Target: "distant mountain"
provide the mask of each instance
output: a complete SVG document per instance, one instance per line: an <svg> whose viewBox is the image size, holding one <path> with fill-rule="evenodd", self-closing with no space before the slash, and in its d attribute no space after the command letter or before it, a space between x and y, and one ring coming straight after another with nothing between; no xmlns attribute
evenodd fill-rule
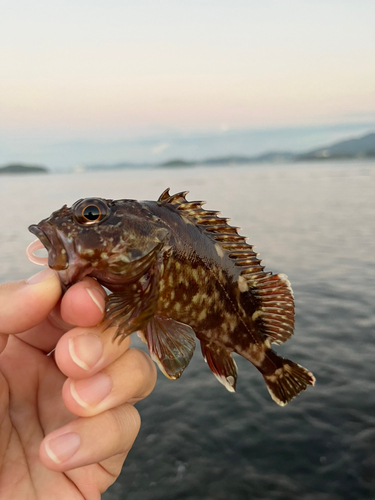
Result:
<svg viewBox="0 0 375 500"><path fill-rule="evenodd" d="M273 152L265 153L261 155L254 157L254 161L261 162L287 162L293 160L295 156L295 154L291 152L275 151L277 152Z"/></svg>
<svg viewBox="0 0 375 500"><path fill-rule="evenodd" d="M198 165L237 165L264 162L284 162L292 160L295 155L290 152L271 152L260 155L254 156L239 156L235 155L219 157L209 158L203 160L193 161L189 161L178 159L173 160L159 164L159 166L166 167L184 167Z"/></svg>
<svg viewBox="0 0 375 500"><path fill-rule="evenodd" d="M242 156L238 156L232 155L234 156L228 156L212 158L208 158L204 160L195 163L198 163L202 165L217 165L244 164L252 162L254 157Z"/></svg>
<svg viewBox="0 0 375 500"><path fill-rule="evenodd" d="M178 159L175 159L159 164L159 166L164 167L183 167L195 165L197 163Z"/></svg>
<svg viewBox="0 0 375 500"><path fill-rule="evenodd" d="M182 158L173 159L157 164L124 162L110 165L102 164L78 167L75 169L77 172L99 170L117 170L128 168L161 167L168 168L179 168L196 166L201 165L211 166L230 165L241 165L257 163L280 163L317 160L352 159L358 159L375 158L375 133L370 133L362 137L349 139L332 144L328 146L303 153L293 153L289 151L272 151L253 156L235 155L225 155L217 157L211 157L201 160L186 160Z"/></svg>
<svg viewBox="0 0 375 500"><path fill-rule="evenodd" d="M237 163L251 163L274 162L286 162L291 160L295 157L294 153L286 151L270 151L272 152L267 152L259 155L247 157L238 157L236 156L228 158L232 158L232 163L236 164Z"/></svg>
<svg viewBox="0 0 375 500"><path fill-rule="evenodd" d="M174 160L163 163L158 166L179 167L184 167L196 165L235 165L266 162L269 163L282 162L339 159L358 159L375 158L375 133L370 133L361 137L344 140L325 147L299 154L286 151L273 151L254 156L242 156L234 155L210 158L198 161Z"/></svg>
<svg viewBox="0 0 375 500"><path fill-rule="evenodd" d="M122 170L128 168L132 168L147 167L151 165L129 162L119 162L121 163L109 164L98 164L85 166L85 165L75 167L74 171L78 172L87 171L97 171L105 169L106 170Z"/></svg>
<svg viewBox="0 0 375 500"><path fill-rule="evenodd" d="M3 167L0 167L0 174L14 174L43 173L47 173L48 169L42 166L29 165L23 164L10 164Z"/></svg>
<svg viewBox="0 0 375 500"><path fill-rule="evenodd" d="M302 154L294 156L296 161L313 160L341 159L360 158L375 158L375 133L371 133L361 137L349 139L335 143L333 145L318 149Z"/></svg>

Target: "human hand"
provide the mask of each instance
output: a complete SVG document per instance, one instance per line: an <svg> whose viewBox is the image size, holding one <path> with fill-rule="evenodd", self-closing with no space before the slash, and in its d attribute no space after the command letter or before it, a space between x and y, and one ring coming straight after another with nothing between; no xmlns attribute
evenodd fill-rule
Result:
<svg viewBox="0 0 375 500"><path fill-rule="evenodd" d="M98 500L100 496L116 479L139 430L140 416L132 404L150 394L156 382L156 369L149 357L138 349L129 349L130 340L112 342L114 328L103 332L98 324L103 316L105 292L95 280L87 278L71 287L61 299L61 286L55 274L48 268L29 280L0 285L0 497L9 500L67 500ZM46 356L55 347L54 355Z"/></svg>

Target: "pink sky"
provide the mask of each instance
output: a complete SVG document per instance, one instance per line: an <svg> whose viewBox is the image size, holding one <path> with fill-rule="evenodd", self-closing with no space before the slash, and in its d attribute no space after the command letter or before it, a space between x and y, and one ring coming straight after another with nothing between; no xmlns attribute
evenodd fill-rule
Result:
<svg viewBox="0 0 375 500"><path fill-rule="evenodd" d="M126 2L117 0L102 1L72 0L58 2L13 0L5 3L1 15L0 142L17 138L121 138L125 134L141 134L157 130L221 130L356 121L362 116L375 118L375 3L368 1L318 0L307 2L296 0L277 1L221 0L171 0Z"/></svg>

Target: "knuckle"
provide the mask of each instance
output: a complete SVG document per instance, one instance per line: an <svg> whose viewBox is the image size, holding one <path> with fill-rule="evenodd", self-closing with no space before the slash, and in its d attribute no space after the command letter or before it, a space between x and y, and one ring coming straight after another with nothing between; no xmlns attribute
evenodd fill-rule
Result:
<svg viewBox="0 0 375 500"><path fill-rule="evenodd" d="M132 372L132 376L140 385L144 385L147 382L152 381L156 381L156 369L154 364L148 355L142 351L137 349L130 349L127 354L128 354L128 358L127 363L129 363Z"/></svg>
<svg viewBox="0 0 375 500"><path fill-rule="evenodd" d="M107 413L108 425L111 430L111 434L117 436L119 447L119 452L129 451L140 429L141 423L141 419L137 410L131 404L124 404Z"/></svg>
<svg viewBox="0 0 375 500"><path fill-rule="evenodd" d="M156 368L154 364L146 353L138 349L132 349L128 352L135 351L131 353L132 359L132 376L141 390L138 395L140 397L145 397L149 395L155 386L156 382Z"/></svg>

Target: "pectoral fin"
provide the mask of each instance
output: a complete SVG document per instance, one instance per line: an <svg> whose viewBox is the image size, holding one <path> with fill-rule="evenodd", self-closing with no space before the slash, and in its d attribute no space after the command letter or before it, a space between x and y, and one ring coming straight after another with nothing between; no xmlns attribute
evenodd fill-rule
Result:
<svg viewBox="0 0 375 500"><path fill-rule="evenodd" d="M225 386L228 391L235 392L237 376L237 366L230 353L222 345L215 343L205 343L201 341L201 349L204 358L217 380Z"/></svg>
<svg viewBox="0 0 375 500"><path fill-rule="evenodd" d="M107 296L106 313L103 323L105 328L114 327L118 327L114 339L122 336L122 340L133 332L144 329L154 314L156 309L159 295L159 274L157 266L153 266L141 279L131 285L126 286L122 292L117 292Z"/></svg>
<svg viewBox="0 0 375 500"><path fill-rule="evenodd" d="M169 318L164 317L154 316L148 324L144 332L151 358L157 363L160 369L167 378L175 379L179 378L193 356L195 345L195 334L193 330L190 326L183 324Z"/></svg>
<svg viewBox="0 0 375 500"><path fill-rule="evenodd" d="M130 283L141 278L156 261L157 255L163 246L165 237L167 236L168 232L167 230L159 230L156 236L148 242L148 247L144 248L139 247L132 250L125 250L115 253L111 256L107 260L111 273L121 277L123 283ZM135 258L135 252L141 254Z"/></svg>

